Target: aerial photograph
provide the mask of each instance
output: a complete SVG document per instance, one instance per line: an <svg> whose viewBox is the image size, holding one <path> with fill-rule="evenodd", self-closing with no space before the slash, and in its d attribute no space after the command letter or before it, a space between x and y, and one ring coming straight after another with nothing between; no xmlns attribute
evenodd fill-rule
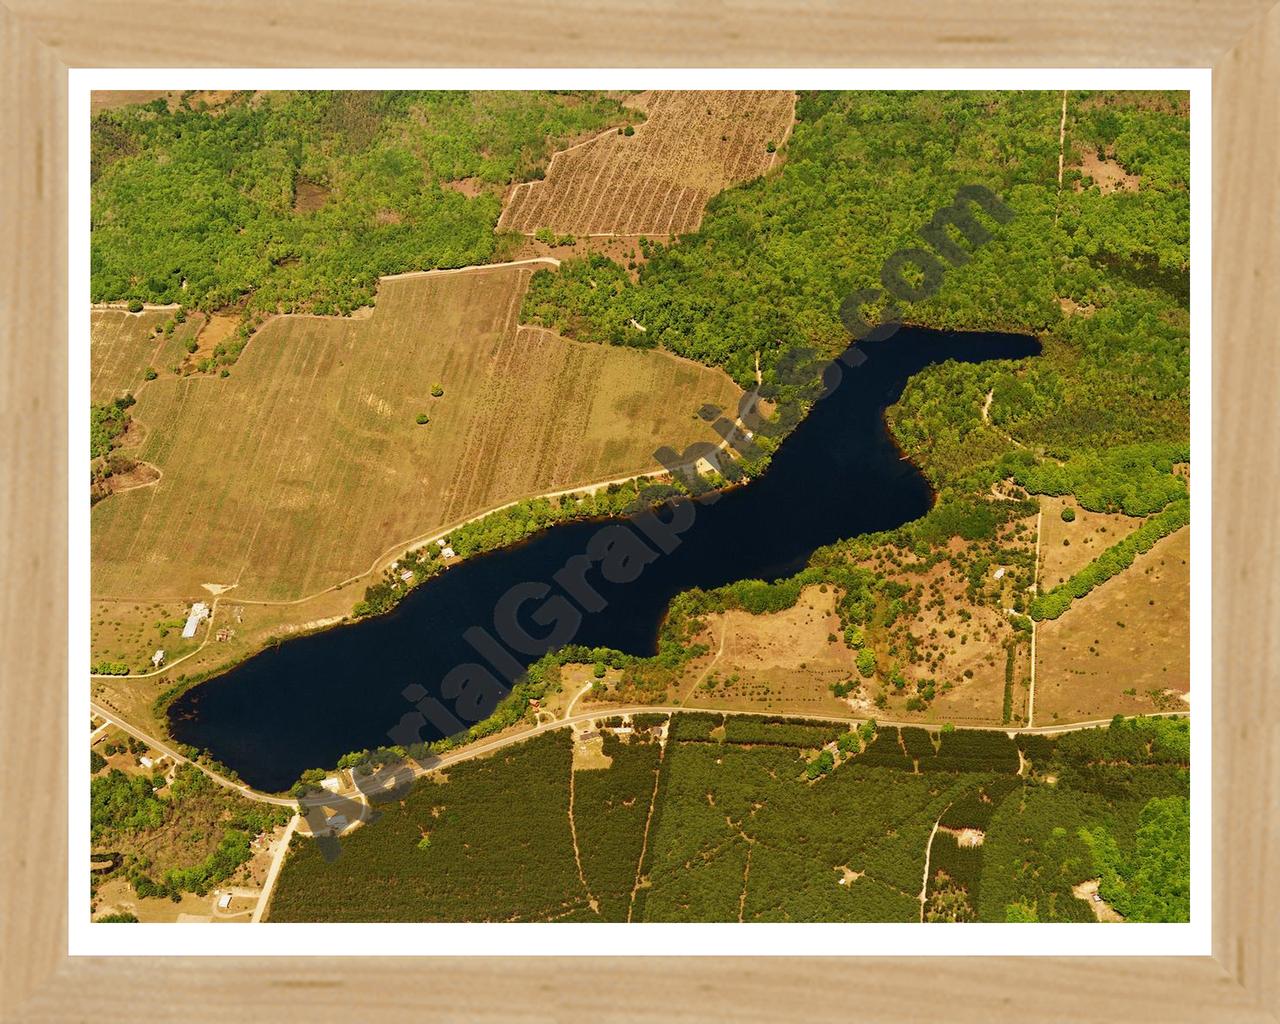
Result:
<svg viewBox="0 0 1280 1024"><path fill-rule="evenodd" d="M1186 91L530 91L93 91L90 122L88 771L89 811L89 921L106 923L1185 922L1191 917L1190 106Z"/></svg>

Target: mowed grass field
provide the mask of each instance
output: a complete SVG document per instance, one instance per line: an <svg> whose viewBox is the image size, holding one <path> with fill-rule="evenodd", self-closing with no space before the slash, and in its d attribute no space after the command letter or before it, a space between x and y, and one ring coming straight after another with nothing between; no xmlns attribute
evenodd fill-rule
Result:
<svg viewBox="0 0 1280 1024"><path fill-rule="evenodd" d="M794 121L794 93L785 92L741 91L654 91L633 96L627 103L644 111L648 119L629 136L612 131L554 156L543 180L518 185L507 198L497 229L529 233L545 227L557 233L670 235L696 230L710 196L733 184L759 177L776 159L768 146L781 147Z"/></svg>
<svg viewBox="0 0 1280 1024"><path fill-rule="evenodd" d="M153 368L160 374L169 366L181 361L186 354L186 342L199 332L205 321L202 314L191 314L185 323L178 325L170 336L156 335L155 329L172 318L172 309L148 309L134 315L122 309L94 309L90 316L91 383L90 388L91 401L96 404L106 403L127 392L136 391L143 384L147 368Z"/></svg>
<svg viewBox="0 0 1280 1024"><path fill-rule="evenodd" d="M725 374L666 354L576 343L542 330L517 330L516 318L533 265L384 279L373 314L363 318L277 317L258 331L228 377L162 375L141 389L133 413L145 439L129 453L156 465L164 476L155 486L111 496L91 512L94 598L201 598L203 583L236 584L235 600L294 600L363 573L392 547L519 498L657 469L652 453L659 446L720 439L695 413L704 402L732 408L741 392ZM437 382L445 395L431 397Z"/></svg>

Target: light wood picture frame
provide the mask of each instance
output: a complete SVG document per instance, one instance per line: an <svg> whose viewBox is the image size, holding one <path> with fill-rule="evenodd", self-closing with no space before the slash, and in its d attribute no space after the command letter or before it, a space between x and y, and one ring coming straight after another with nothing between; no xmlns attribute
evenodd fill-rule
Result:
<svg viewBox="0 0 1280 1024"><path fill-rule="evenodd" d="M556 1020L759 1020L839 1017L879 1020L1124 1020L1261 1022L1280 1020L1280 889L1276 884L1280 759L1276 482L1280 477L1280 357L1271 341L1280 318L1280 130L1280 6L1257 0L1026 7L971 0L950 5L849 3L686 6L665 1L628 9L560 1L550 6L400 2L358 7L324 0L303 6L230 3L193 9L172 0L94 5L78 0L10 0L0 8L0 50L5 156L0 205L5 270L0 298L0 566L0 811L0 1019L26 1022L75 1020L124 1014L147 1020L341 1019ZM326 958L72 958L67 955L66 704L68 568L67 541L67 70L72 67L297 66L842 66L1213 67L1214 404L1213 956L1200 958L900 958L394 959L349 957L338 947Z"/></svg>

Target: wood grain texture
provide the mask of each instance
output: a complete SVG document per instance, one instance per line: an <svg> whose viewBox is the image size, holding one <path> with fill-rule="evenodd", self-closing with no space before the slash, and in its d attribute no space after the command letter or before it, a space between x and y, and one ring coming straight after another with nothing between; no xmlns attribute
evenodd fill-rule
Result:
<svg viewBox="0 0 1280 1024"><path fill-rule="evenodd" d="M284 63L306 66L624 67L701 66L1209 66L1272 6L1272 0L1160 0L1120 4L1105 0L1078 0L1068 5L1025 0L857 2L819 0L791 3L748 0L691 3L680 0L644 0L625 4L586 0L522 4L488 0L378 0L356 4L338 0L228 0L197 6L169 0L7 0L11 9L70 66L269 66Z"/></svg>
<svg viewBox="0 0 1280 1024"><path fill-rule="evenodd" d="M150 1021L292 1020L685 1021L853 1017L871 1021L1277 1021L1280 997L1277 832L1280 828L1280 725L1276 482L1280 477L1280 358L1274 344L1280 297L1273 280L1280 261L1280 14L1268 2L1168 0L1114 6L1091 0L1070 7L985 3L836 4L724 3L695 9L669 1L622 9L578 1L520 7L482 3L274 3L182 4L19 0L0 10L0 105L6 144L0 198L5 274L0 276L0 751L5 770L0 788L0 1018L17 1021L67 1021L127 1014ZM903 65L1214 65L1215 74L1215 766L1215 957L1179 960L813 959L479 960L75 960L65 958L65 593L66 561L65 66L175 65L184 61L237 65Z"/></svg>
<svg viewBox="0 0 1280 1024"><path fill-rule="evenodd" d="M1280 610L1280 518L1274 511L1280 474L1280 352L1275 344L1280 298L1275 279L1280 267L1280 8L1276 8L1215 66L1214 85L1214 650L1215 954L1224 967L1276 1012L1280 997L1277 933L1280 916L1280 668L1277 627Z"/></svg>
<svg viewBox="0 0 1280 1024"><path fill-rule="evenodd" d="M66 612L67 534L66 185L65 70L57 55L17 24L14 16L0 6L0 138L4 139L5 163L0 179L0 240L4 248L0 278L0 759L5 776L0 788L0 834L0 991L3 1004L49 984L47 976L65 948L66 830Z"/></svg>

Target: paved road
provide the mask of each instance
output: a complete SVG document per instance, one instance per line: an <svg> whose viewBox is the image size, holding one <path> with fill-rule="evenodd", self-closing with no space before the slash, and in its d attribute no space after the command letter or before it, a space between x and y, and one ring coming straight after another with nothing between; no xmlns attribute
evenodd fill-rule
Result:
<svg viewBox="0 0 1280 1024"><path fill-rule="evenodd" d="M260 792L242 783L236 782L206 766L198 763L183 755L162 741L129 724L97 703L91 702L91 710L100 717L179 763L191 764L203 772L219 785L234 791L248 799L297 809L298 804L296 800Z"/></svg>
<svg viewBox="0 0 1280 1024"><path fill-rule="evenodd" d="M487 740L438 757L429 757L413 763L410 772L413 779L473 758L486 755L554 730L597 719L638 714L667 714L683 711L707 711L724 714L828 722L856 726L867 719L797 713L766 713L751 711L727 711L689 706L626 705L622 706L604 706L539 725L523 731ZM1030 728L1003 728L992 726L955 726L956 730L979 731L999 731L1008 734L1055 735L1110 724L1113 719L1108 718L1057 726ZM376 794L378 775L362 782L362 792ZM926 723L882 721L877 719L878 725L886 727L922 726ZM302 800L303 805L323 803L323 796ZM1190 711L1165 712L1164 714L1188 718ZM401 779L397 773L396 780L400 784L410 776ZM403 764L398 771L404 773Z"/></svg>
<svg viewBox="0 0 1280 1024"><path fill-rule="evenodd" d="M601 718L640 714L669 714L682 711L703 711L725 714L827 722L855 726L867 720L863 718L796 713L722 710L695 706L639 705L598 706L597 707L517 732L489 739L443 755L428 757L411 764L410 775L415 778L525 741L548 732ZM161 741L129 724L92 702L91 709L98 715L178 761L194 765L218 783L248 798L281 806L304 809L323 805L336 799L352 799L328 794L311 796L300 801L261 792L234 781L209 768L181 755ZM1112 718L1056 726L1027 728L1004 728L988 725L973 726L956 725L957 730L998 731L1010 734L1055 735L1110 724ZM362 796L378 794L378 775L360 781L358 788ZM925 726L926 723L876 720L884 727ZM1188 718L1191 711L1175 711L1162 714Z"/></svg>
<svg viewBox="0 0 1280 1024"><path fill-rule="evenodd" d="M272 892L281 870L289 846L294 833L301 819L299 814L295 814L291 819L283 836L273 854L273 858L251 918L251 923L260 923L267 909Z"/></svg>

